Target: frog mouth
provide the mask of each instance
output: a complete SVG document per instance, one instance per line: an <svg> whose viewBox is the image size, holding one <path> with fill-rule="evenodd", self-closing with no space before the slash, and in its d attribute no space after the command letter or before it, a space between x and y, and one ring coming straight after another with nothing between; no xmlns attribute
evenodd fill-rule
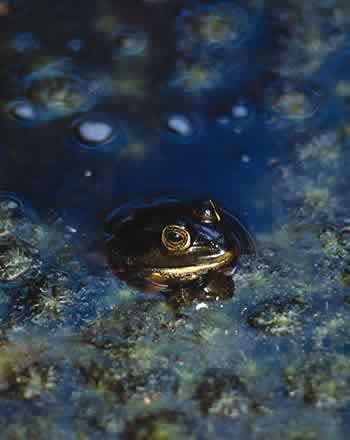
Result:
<svg viewBox="0 0 350 440"><path fill-rule="evenodd" d="M227 250L219 255L203 260L198 263L185 266L174 267L148 268L144 269L145 276L148 280L159 283L170 281L190 281L211 270L217 270L231 263L237 256L235 252L231 250Z"/></svg>

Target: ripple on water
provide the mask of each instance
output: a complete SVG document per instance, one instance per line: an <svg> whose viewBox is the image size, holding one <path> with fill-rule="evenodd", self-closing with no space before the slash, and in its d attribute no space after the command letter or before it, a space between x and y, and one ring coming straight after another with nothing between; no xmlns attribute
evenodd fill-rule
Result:
<svg viewBox="0 0 350 440"><path fill-rule="evenodd" d="M35 123L44 122L56 119L61 119L79 112L84 112L92 109L96 103L105 97L105 93L96 92L92 86L99 78L90 73L88 66L73 66L70 60L65 58L65 59L54 61L40 59L37 64L21 65L11 74L12 77L9 86L11 92L11 96L17 96L14 100L10 100L7 104L3 104L2 107L13 112L17 120L21 121L26 120L31 120Z"/></svg>
<svg viewBox="0 0 350 440"><path fill-rule="evenodd" d="M297 129L303 130L306 125L311 125L325 114L327 107L327 97L318 84L314 82L306 80L291 79L282 78L273 82L264 90L264 110L265 120L268 125L273 128L284 128L287 126L292 126Z"/></svg>
<svg viewBox="0 0 350 440"><path fill-rule="evenodd" d="M20 195L16 193L7 191L0 191L0 210L1 214L6 213L6 215L17 216L18 215L27 217L33 221L37 222L39 221L39 217L28 201L27 201Z"/></svg>
<svg viewBox="0 0 350 440"><path fill-rule="evenodd" d="M87 111L95 105L96 101L93 95L88 93L88 82L83 79L78 69L74 69L69 60L63 60L61 61L48 63L41 65L36 69L32 70L23 80L23 84L26 96L34 103L36 103L42 110L42 117L48 119L65 116L82 111Z"/></svg>

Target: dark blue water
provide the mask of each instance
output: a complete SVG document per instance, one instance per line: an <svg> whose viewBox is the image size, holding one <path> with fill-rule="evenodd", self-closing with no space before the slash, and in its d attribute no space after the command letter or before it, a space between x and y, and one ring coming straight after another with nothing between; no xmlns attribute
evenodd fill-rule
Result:
<svg viewBox="0 0 350 440"><path fill-rule="evenodd" d="M88 93L86 109L77 107L68 115L45 111L32 121L17 121L3 111L0 121L2 133L1 188L22 193L41 209L53 204L83 223L85 217L129 199L138 198L160 193L175 193L185 197L211 196L236 213L245 212L253 228L268 225L271 220L268 206L264 212L256 212L251 202L257 180L266 173L266 162L271 155L280 154L274 138L265 128L263 112L264 90L271 81L268 74L270 64L278 59L275 46L276 32L271 26L271 18L260 9L236 9L248 22L236 42L229 42L211 53L205 45L183 53L177 46L181 32L179 18L186 10L180 2L154 6L136 2L134 7L110 5L111 13L120 14L127 24L125 28L137 32L138 26L152 42L149 57L141 62L135 57L121 54L114 62L112 55L118 46L118 40L96 31L95 15L99 8L94 2L72 5L61 4L50 7L35 1L31 7L18 4L12 17L1 17L8 32L3 34L3 51L7 55L2 67L3 101L10 101L25 97L33 100L31 88L42 87L39 79L57 75L62 79L68 77L81 83L82 93ZM84 149L76 138L73 128L75 121L85 114L95 114L115 125L116 137L106 148ZM184 89L175 68L185 60L188 66L207 65L218 78L205 88ZM91 77L107 77L112 75L117 84L131 78L142 83L142 96L137 96L137 92L111 91L89 92ZM166 117L172 114L193 115L194 133L184 140L166 128ZM219 124L218 119L229 117L233 104L243 102L250 111L247 120ZM136 142L145 151L140 155L119 153ZM69 42L78 38L82 47L76 54L70 49ZM15 37L19 50L6 48ZM55 73L49 73L51 63L59 63ZM85 169L92 173L92 178L84 178ZM142 20L143 13L150 16L150 22ZM231 8L229 1L224 7Z"/></svg>

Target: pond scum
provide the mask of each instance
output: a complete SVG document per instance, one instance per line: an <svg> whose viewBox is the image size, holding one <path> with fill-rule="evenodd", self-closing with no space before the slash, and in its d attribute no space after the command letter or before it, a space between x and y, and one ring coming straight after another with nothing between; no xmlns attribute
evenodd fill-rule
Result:
<svg viewBox="0 0 350 440"><path fill-rule="evenodd" d="M0 0L0 20L3 31L0 44L1 67L0 120L3 135L0 204L0 422L2 439L153 439L337 440L348 439L350 394L350 308L349 111L350 85L348 74L350 3L346 0L201 2L154 0L135 1L131 9L127 2L53 2ZM162 294L150 294L128 288L106 266L98 249L98 222L93 214L114 204L114 172L141 174L146 189L163 191L161 179L175 168L177 181L194 182L194 192L212 189L231 209L240 199L247 208L246 222L256 235L258 256L242 257L234 275L235 295L230 299L171 303ZM209 158L217 176L199 185L201 168ZM118 181L119 198L130 197L132 186ZM164 175L157 169L160 163L167 167ZM87 223L82 227L80 203Z"/></svg>

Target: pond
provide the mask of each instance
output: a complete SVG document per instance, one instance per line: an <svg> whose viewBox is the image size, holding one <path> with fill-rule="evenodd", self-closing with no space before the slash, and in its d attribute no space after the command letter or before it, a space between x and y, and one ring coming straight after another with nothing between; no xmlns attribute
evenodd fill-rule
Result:
<svg viewBox="0 0 350 440"><path fill-rule="evenodd" d="M349 53L350 5L344 0L279 1L275 0L192 0L99 0L47 2L40 0L0 0L0 126L2 130L0 172L0 421L3 439L43 438L92 439L210 439L282 440L346 439L349 428L350 376L350 235L349 180L350 100ZM212 237L205 252L224 251L219 270L203 282L203 268L192 262L200 247L186 228L189 222L198 235ZM173 256L167 262L181 261L181 274L167 291L163 286L162 251L152 249L155 235ZM237 233L234 250L226 251L227 235L219 224L228 214ZM113 257L106 255L106 224L117 217L122 227L112 226ZM124 266L132 267L139 283L129 282ZM144 266L132 265L141 249ZM228 258L235 267L221 271ZM224 287L215 283L225 274ZM196 280L194 293L186 288ZM174 280L173 267L166 276Z"/></svg>

